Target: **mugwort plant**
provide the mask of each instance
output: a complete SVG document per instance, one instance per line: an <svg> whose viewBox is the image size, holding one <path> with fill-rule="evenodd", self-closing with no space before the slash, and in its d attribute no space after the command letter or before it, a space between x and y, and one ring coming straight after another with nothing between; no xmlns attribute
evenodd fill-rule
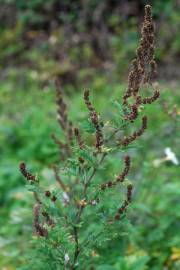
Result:
<svg viewBox="0 0 180 270"><path fill-rule="evenodd" d="M148 125L148 118L144 113L145 107L150 105L158 99L160 95L157 82L157 71L154 53L154 27L150 5L146 5L140 40L135 57L132 61L128 79L128 86L121 100L115 103L117 107L116 113L105 124L91 101L91 94L89 90L84 90L84 103L89 115L83 130L70 120L67 106L62 95L60 81L56 80L56 96L58 123L65 137L61 139L53 133L52 137L59 150L60 163L51 165L58 187L54 190L44 190L38 177L29 172L25 162L21 162L20 170L34 194L34 228L37 236L35 253L36 261L33 257L31 269L63 269L93 269L93 257L98 257L98 249L113 239L119 239L127 219L126 215L128 208L132 201L133 185L127 178L129 172L131 168L131 157L126 153L123 158L123 166L119 163L120 171L112 172L113 176L109 179L105 172L105 168L108 164L112 155L127 152L130 145L138 140L146 130ZM143 92L145 88L151 89L151 96L144 96ZM136 131L130 133L130 126L140 125ZM90 139L84 138L87 131L90 135Z"/></svg>

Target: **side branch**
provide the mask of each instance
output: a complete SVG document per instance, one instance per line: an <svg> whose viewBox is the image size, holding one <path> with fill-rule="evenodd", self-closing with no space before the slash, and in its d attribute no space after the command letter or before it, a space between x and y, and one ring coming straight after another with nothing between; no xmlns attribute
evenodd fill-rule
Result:
<svg viewBox="0 0 180 270"><path fill-rule="evenodd" d="M145 116L143 116L142 120L142 124L141 128L137 131L136 131L131 135L128 137L124 137L124 139L122 139L119 143L120 146L126 146L130 144L130 143L134 141L143 134L147 127L147 117Z"/></svg>
<svg viewBox="0 0 180 270"><path fill-rule="evenodd" d="M115 181L109 181L106 183L101 184L101 190L105 190L106 188L110 188L117 185L119 181L120 182L122 182L120 183L124 182L125 178L128 174L130 169L130 158L127 154L124 158L124 162L125 166L123 172L119 175L117 177Z"/></svg>
<svg viewBox="0 0 180 270"><path fill-rule="evenodd" d="M103 146L103 136L99 121L98 116L89 99L89 90L86 90L84 93L84 100L86 105L88 109L90 114L90 118L92 123L93 124L95 129L96 129L96 147L100 152L101 148L102 144Z"/></svg>
<svg viewBox="0 0 180 270"><path fill-rule="evenodd" d="M116 214L114 218L116 219L114 220L119 220L121 217L126 211L131 201L132 195L132 191L133 187L130 183L127 187L127 191L126 198L123 203L121 207L119 208L118 209Z"/></svg>

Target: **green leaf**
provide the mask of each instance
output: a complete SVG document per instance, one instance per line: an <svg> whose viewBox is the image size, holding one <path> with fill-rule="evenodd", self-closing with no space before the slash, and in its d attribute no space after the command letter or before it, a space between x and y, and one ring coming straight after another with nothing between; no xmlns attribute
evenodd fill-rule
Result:
<svg viewBox="0 0 180 270"><path fill-rule="evenodd" d="M95 128L90 120L88 120L84 121L81 125L82 129L91 134L95 133L96 129L95 131Z"/></svg>
<svg viewBox="0 0 180 270"><path fill-rule="evenodd" d="M39 190L39 188L35 185L31 184L33 185L27 184L29 185L26 185L27 190L33 192L38 192Z"/></svg>

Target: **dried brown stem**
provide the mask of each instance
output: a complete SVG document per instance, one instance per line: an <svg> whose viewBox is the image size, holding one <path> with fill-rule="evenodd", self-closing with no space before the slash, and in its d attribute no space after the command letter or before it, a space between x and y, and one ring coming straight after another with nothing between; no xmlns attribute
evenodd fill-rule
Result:
<svg viewBox="0 0 180 270"><path fill-rule="evenodd" d="M56 165L52 165L52 168L54 172L55 178L57 182L63 191L67 192L67 187L66 186L60 177L58 173L58 170Z"/></svg>

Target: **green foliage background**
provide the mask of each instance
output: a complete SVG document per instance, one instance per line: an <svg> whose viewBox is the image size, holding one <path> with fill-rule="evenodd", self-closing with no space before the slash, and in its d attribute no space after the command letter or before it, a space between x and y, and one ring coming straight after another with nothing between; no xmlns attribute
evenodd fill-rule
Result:
<svg viewBox="0 0 180 270"><path fill-rule="evenodd" d="M94 103L99 112L108 114L107 108L113 99L120 100L126 85L122 79L128 70L128 62L134 55L138 37L137 26L141 18L137 20L135 15L120 16L114 12L116 6L107 1L103 2L114 11L100 19L105 23L108 32L105 36L101 34L100 40L104 37L108 47L94 46L92 41L87 41L86 32L92 37L94 29L89 21L81 21L77 13L84 10L79 1L75 1L76 5L71 5L71 1L60 1L66 8L66 12L59 14L55 5L58 1L52 0L48 1L36 0L27 1L1 0L0 18L1 22L0 32L1 38L0 47L1 75L0 98L0 151L1 155L0 170L0 269L13 270L26 264L24 256L28 251L35 238L32 234L32 213L33 199L30 193L26 191L24 182L19 172L18 165L21 160L25 160L33 172L37 172L46 186L53 186L55 182L49 165L58 159L58 153L50 137L52 132L60 133L56 121L55 94L53 83L53 75L58 75L62 80L67 102L70 108L70 113L72 120L79 122L86 118L82 97L82 92L87 85L92 90ZM159 62L160 70L161 100L147 110L150 120L148 132L141 138L140 147L135 147L129 150L133 160L133 168L129 177L135 187L133 202L128 214L129 222L126 228L127 232L122 234L122 241L109 243L99 250L91 254L96 269L137 270L145 269L160 270L166 268L175 270L180 268L180 244L179 229L180 207L179 201L180 189L179 176L180 172L179 167L169 162L164 162L158 167L154 167L153 160L163 158L165 148L169 146L179 159L178 122L164 111L163 101L167 102L168 110L172 110L174 104L180 105L179 84L176 75L180 44L178 33L180 23L177 6L178 1L152 1L154 13L157 25L157 58ZM98 8L99 0L89 1L86 7L91 15ZM117 170L116 156L111 162L106 173L110 175L112 171ZM66 30L72 23L74 27L71 38L67 39ZM147 1L138 1L140 5L140 12ZM59 25L55 28L50 26L53 19ZM81 41L73 41L74 36ZM38 269L44 268L41 264Z"/></svg>

